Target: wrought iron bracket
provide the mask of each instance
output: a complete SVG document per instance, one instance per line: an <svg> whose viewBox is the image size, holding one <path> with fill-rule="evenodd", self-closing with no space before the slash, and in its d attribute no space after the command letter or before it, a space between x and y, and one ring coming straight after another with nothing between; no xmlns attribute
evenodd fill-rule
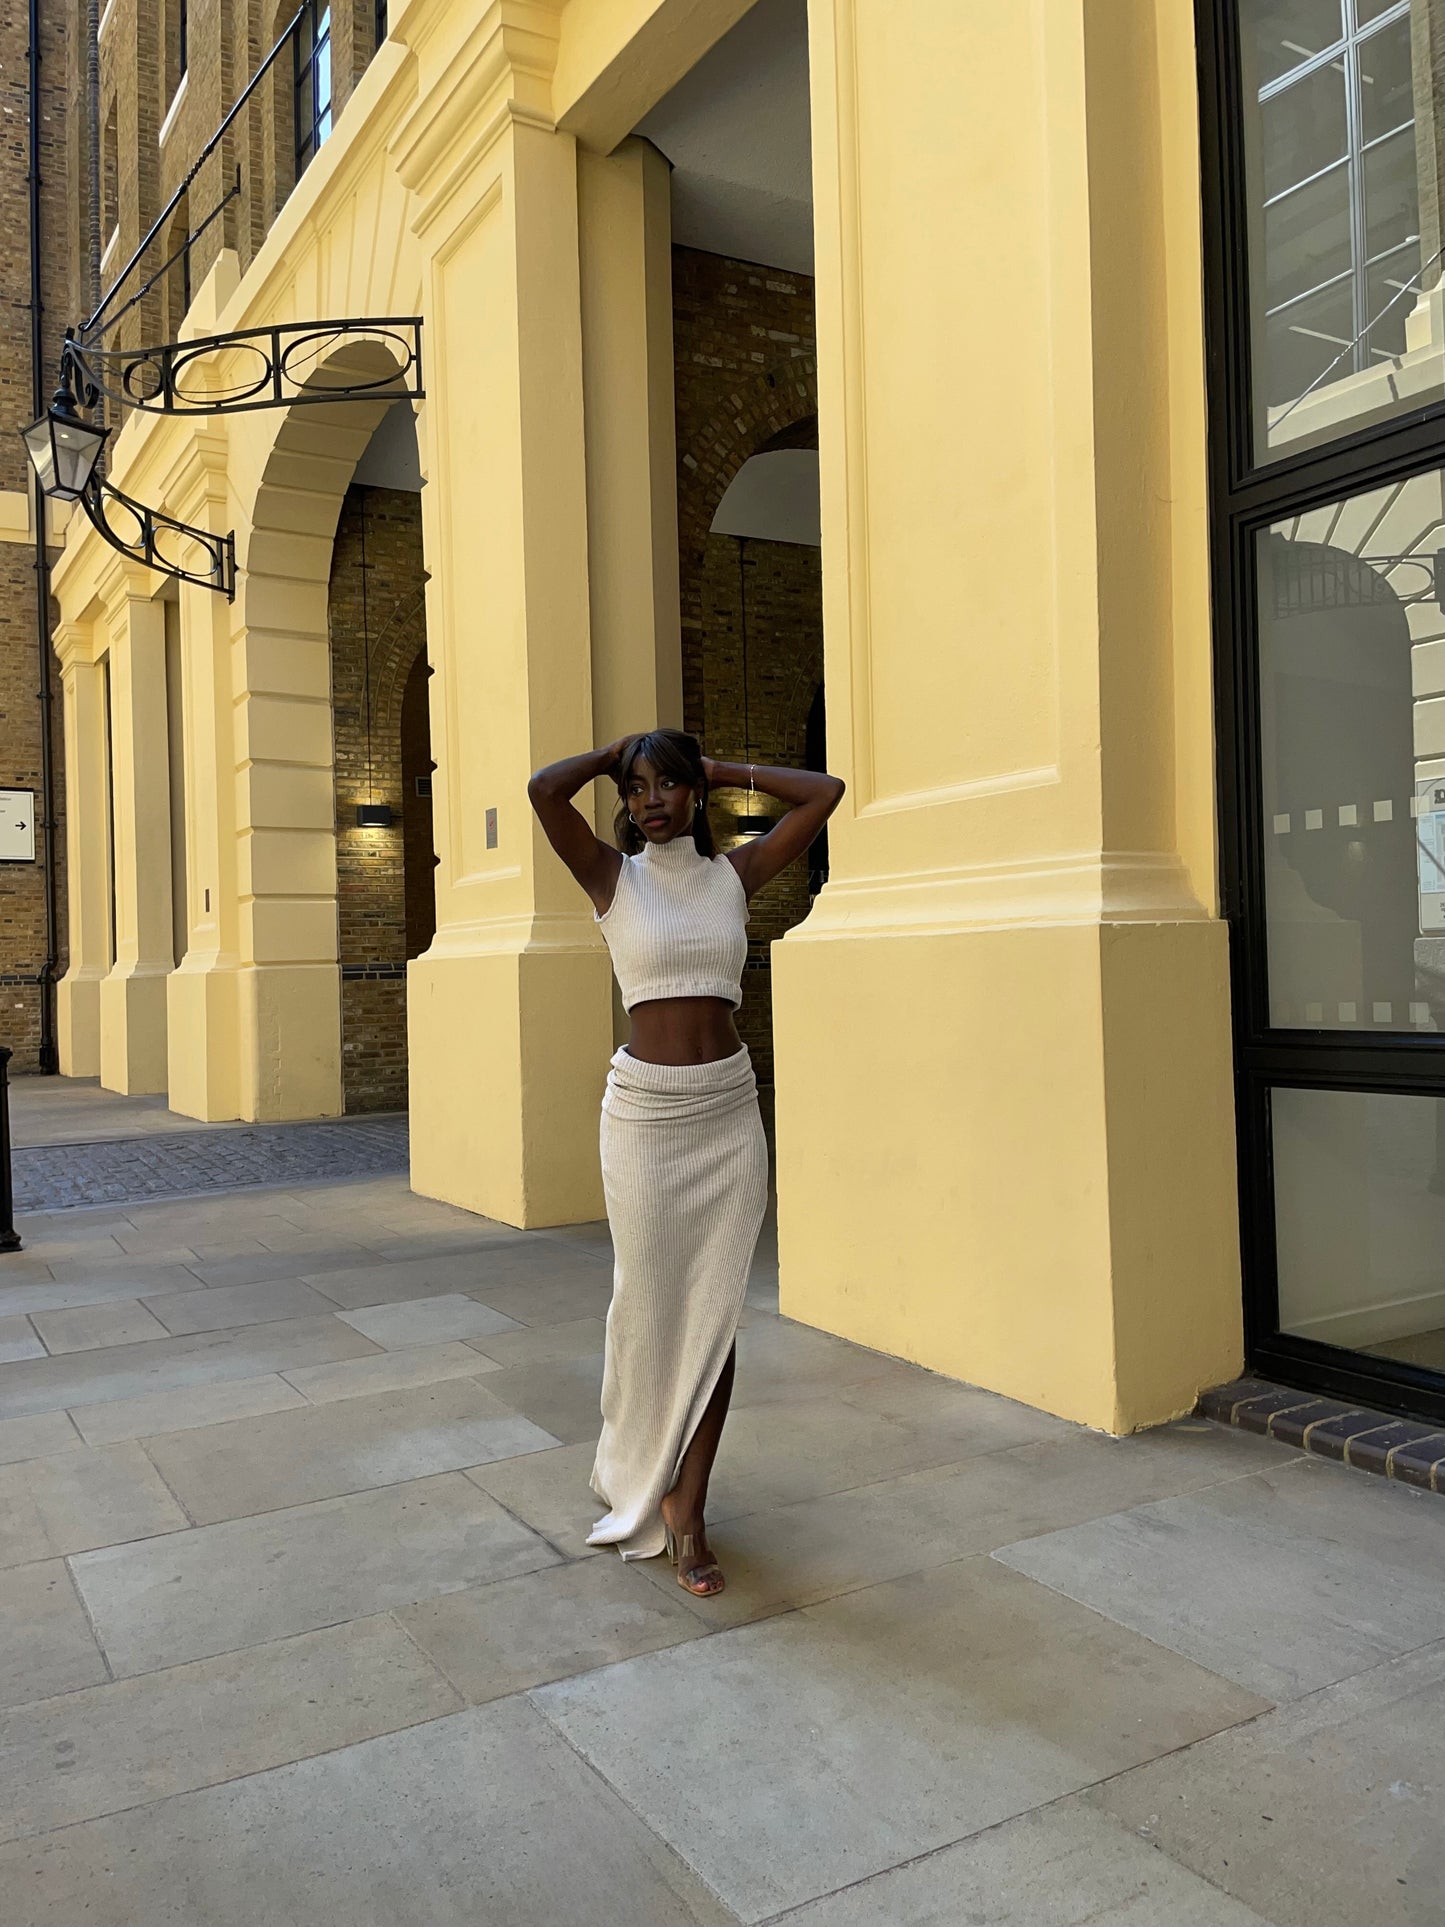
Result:
<svg viewBox="0 0 1445 1927"><path fill-rule="evenodd" d="M102 539L124 556L178 580L215 590L234 600L236 581L234 534L218 535L185 523L134 500L95 475L79 500L88 518ZM199 550L204 566L188 566L178 558L186 553L188 546Z"/></svg>
<svg viewBox="0 0 1445 1927"><path fill-rule="evenodd" d="M100 349L69 336L63 353L75 372L78 393L103 394L115 403L152 413L204 415L364 399L422 399L421 320L416 317L378 317L278 325L135 349ZM384 351L388 365L370 370L360 365L360 357L337 352L366 346ZM216 357L225 356L230 365L224 384L217 381Z"/></svg>

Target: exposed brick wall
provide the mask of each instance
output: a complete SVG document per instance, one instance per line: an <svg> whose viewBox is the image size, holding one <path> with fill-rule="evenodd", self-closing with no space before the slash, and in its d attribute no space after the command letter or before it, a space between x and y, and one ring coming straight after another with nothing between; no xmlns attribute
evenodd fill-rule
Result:
<svg viewBox="0 0 1445 1927"><path fill-rule="evenodd" d="M685 723L718 758L805 767L807 716L823 677L819 551L798 545L748 540L740 574L738 540L708 532L722 495L747 458L773 445L816 443L817 404L813 284L809 278L679 247L673 257L675 373ZM808 913L808 868L799 862L754 899L740 1030L754 1057L761 1086L772 1086L770 945ZM712 818L720 844L733 840L739 797L722 796ZM742 630L745 592L748 672L744 702Z"/></svg>
<svg viewBox="0 0 1445 1927"><path fill-rule="evenodd" d="M334 738L340 959L342 970L343 1102L348 1112L403 1108L407 1102L405 963L431 940L426 908L432 893L431 801L417 796L415 777L431 767L425 689L425 639L420 499L415 493L353 486L346 495L335 540L329 602ZM387 829L363 829L356 824L356 805L368 801L390 804L394 820ZM370 771L368 776L366 634L370 639Z"/></svg>
<svg viewBox="0 0 1445 1927"><path fill-rule="evenodd" d="M30 542L0 541L0 787L33 789L37 805L37 860L32 864L0 864L0 1042L16 1052L11 1071L22 1073L37 1069L41 1019L40 973L46 949L44 832L39 826L41 729L34 551ZM29 490L30 474L16 431L34 415L30 329L29 170L29 79L26 60L27 10L22 3L0 7L0 263L0 401L0 491ZM42 305L46 344L58 346L70 306L67 236L69 181L67 142L67 26L73 14L57 0L46 0L41 16ZM65 920L63 747L59 667L52 659L53 733L57 818L53 834L59 919L57 976L65 971ZM46 397L54 375L54 360L45 369Z"/></svg>

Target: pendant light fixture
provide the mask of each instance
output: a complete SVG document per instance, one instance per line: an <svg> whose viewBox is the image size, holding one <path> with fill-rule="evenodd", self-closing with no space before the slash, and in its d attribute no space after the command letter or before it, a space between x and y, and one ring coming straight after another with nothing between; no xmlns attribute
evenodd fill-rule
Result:
<svg viewBox="0 0 1445 1927"><path fill-rule="evenodd" d="M369 567L366 550L366 491L360 497L360 524L362 615L364 674L367 784L368 800L356 806L356 820L359 827L378 829L390 828L393 818L391 806L385 802L377 803L373 797L372 710L371 697L371 650L369 632L368 586Z"/></svg>
<svg viewBox="0 0 1445 1927"><path fill-rule="evenodd" d="M738 536L740 623L743 693L745 749L744 759L751 767L753 760L750 726L748 634L746 599L746 571L745 550L747 537ZM740 814L734 819L737 834L748 836L766 833L772 827L772 820L766 813L755 811Z"/></svg>

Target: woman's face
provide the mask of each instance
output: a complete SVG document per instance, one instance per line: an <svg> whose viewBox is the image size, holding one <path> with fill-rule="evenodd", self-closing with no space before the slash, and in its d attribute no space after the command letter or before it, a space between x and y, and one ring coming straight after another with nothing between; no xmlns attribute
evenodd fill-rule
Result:
<svg viewBox="0 0 1445 1927"><path fill-rule="evenodd" d="M665 843L691 829L695 797L694 789L682 780L657 771L646 759L637 758L627 779L626 798L629 813L648 841L654 843Z"/></svg>

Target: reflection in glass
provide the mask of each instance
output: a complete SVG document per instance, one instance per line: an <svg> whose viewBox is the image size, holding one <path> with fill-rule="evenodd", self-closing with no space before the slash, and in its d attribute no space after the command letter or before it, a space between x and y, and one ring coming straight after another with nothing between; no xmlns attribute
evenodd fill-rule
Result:
<svg viewBox="0 0 1445 1927"><path fill-rule="evenodd" d="M1445 1030L1445 866L1445 774L1445 476L1434 470L1277 524L1256 538L1259 615L1258 694L1269 1020L1274 1028L1387 1032Z"/></svg>
<svg viewBox="0 0 1445 1927"><path fill-rule="evenodd" d="M1445 389L1445 327L1441 320L1442 202L1439 128L1445 15L1438 0L1243 0L1247 183L1250 206L1250 267L1257 456L1308 446L1439 396Z"/></svg>
<svg viewBox="0 0 1445 1927"><path fill-rule="evenodd" d="M1445 1371L1445 1099L1350 1091L1277 1089L1270 1094L1281 1332Z"/></svg>

